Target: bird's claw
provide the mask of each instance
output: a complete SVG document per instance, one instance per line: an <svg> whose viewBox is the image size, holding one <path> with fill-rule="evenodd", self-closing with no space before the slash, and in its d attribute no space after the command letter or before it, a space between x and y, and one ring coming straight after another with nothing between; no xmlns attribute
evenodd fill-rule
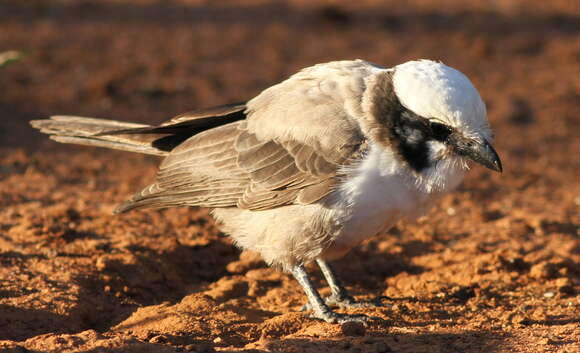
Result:
<svg viewBox="0 0 580 353"><path fill-rule="evenodd" d="M364 300L356 301L353 297L349 296L345 296L341 297L333 296L332 295L326 298L326 305L333 306L341 308L364 308L379 307L384 306L382 301L386 298L382 297L378 297L374 299L370 300Z"/></svg>
<svg viewBox="0 0 580 353"><path fill-rule="evenodd" d="M365 324L375 320L382 320L379 318L373 317L362 314L349 314L337 313L333 311L327 311L325 312L314 312L308 317L315 319L322 320L329 323L333 323L342 324L348 322L359 322Z"/></svg>
<svg viewBox="0 0 580 353"><path fill-rule="evenodd" d="M365 300L357 301L352 297L347 295L343 296L331 295L324 298L325 304L331 307L336 307L345 309L354 308L365 308L380 307L384 306L383 301L387 299L387 297L381 296L371 300ZM308 311L312 309L311 303L307 303L302 306L301 311Z"/></svg>

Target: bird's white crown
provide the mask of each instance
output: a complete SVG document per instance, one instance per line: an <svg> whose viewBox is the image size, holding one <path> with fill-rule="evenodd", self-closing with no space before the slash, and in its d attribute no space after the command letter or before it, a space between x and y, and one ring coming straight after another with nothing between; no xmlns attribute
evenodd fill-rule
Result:
<svg viewBox="0 0 580 353"><path fill-rule="evenodd" d="M418 60L404 63L395 67L393 79L394 90L403 106L417 114L426 118L439 120L444 123L461 130L465 135L480 138L491 139L491 133L486 115L486 107L477 90L466 76L459 71L441 63L429 60Z"/></svg>

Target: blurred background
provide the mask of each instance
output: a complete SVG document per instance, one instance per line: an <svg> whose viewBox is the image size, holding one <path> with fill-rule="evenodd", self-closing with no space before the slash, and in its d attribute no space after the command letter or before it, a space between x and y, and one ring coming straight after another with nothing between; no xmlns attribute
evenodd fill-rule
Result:
<svg viewBox="0 0 580 353"><path fill-rule="evenodd" d="M94 349L101 340L121 351L189 349L200 342L212 347L244 350L261 349L258 337L274 337L285 346L306 352L312 332L342 335L327 326L317 328L292 312L301 305L301 290L285 275L272 273L250 255L241 255L219 232L204 210L144 211L113 218L109 213L117 203L153 180L157 159L89 148L58 145L30 128L27 121L55 114L83 115L155 124L187 110L246 100L308 65L327 61L360 58L388 67L417 58L437 59L467 74L486 102L505 171L501 176L476 167L456 194L445 198L429 218L414 225L403 223L391 232L355 251L341 268L359 293L381 293L396 297L420 297L427 300L426 308L391 309L387 314L404 343L386 335L383 344L403 353L436 347L442 351L544 351L549 344L556 352L573 351L579 335L569 328L576 323L579 248L580 162L580 7L579 1L481 0L339 1L65 0L0 0L0 52L12 61L0 66L0 256L0 341L0 346L71 350ZM141 323L138 308L156 309L162 301L175 305L192 293L203 293L219 303L234 299L232 306L251 308L252 312L236 311L235 319L212 322L212 329L172 322L151 326ZM463 303L473 303L470 313L429 300L456 287L469 294ZM225 278L230 293L244 293L232 299L217 292ZM344 351L329 338L315 349ZM263 277L270 278L274 289L259 292ZM507 288L518 295L503 297L496 288ZM455 329L440 323L447 319L464 325ZM70 335L78 338L80 346L72 347ZM425 314L437 309L454 314ZM278 321L263 321L284 312ZM232 308L214 311L216 318ZM107 335L96 339L91 329ZM51 341L55 337L66 337L61 343ZM454 348L445 345L452 338Z"/></svg>
<svg viewBox="0 0 580 353"><path fill-rule="evenodd" d="M578 5L573 1L431 1L427 0L397 1L286 1L104 0L38 0L16 1L5 0L0 3L0 44L3 51L13 49L27 53L24 62L2 71L1 111L12 110L6 116L15 115L33 117L56 113L68 113L104 116L134 120L157 121L190 109L246 99L304 67L331 60L361 58L386 66L392 66L411 59L428 58L442 61L465 72L475 83L488 103L492 121L507 109L539 109L561 96L574 97L578 65ZM8 134L4 133L1 140L10 142Z"/></svg>

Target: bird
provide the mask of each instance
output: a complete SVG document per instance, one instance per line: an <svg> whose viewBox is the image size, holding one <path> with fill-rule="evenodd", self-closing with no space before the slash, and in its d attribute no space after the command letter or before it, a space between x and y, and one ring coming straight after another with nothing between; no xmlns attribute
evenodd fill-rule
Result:
<svg viewBox="0 0 580 353"><path fill-rule="evenodd" d="M334 308L360 307L370 303L354 300L330 265L364 240L385 232L401 219L415 219L426 213L439 199L459 185L472 161L496 172L502 172L501 160L491 143L493 138L484 103L477 89L463 73L438 61L423 59L409 61L389 68L358 59L327 62L303 69L285 80L266 89L249 101L187 112L158 125L149 125L76 116L53 116L47 119L31 121L32 126L59 142L95 146L154 155L163 157L154 182L135 194L113 212L122 213L136 209L178 207L207 207L239 248L257 251L270 266L293 275L306 294L310 317L332 323L367 322L373 318L362 314L339 313ZM305 267L310 262L318 265L332 293L324 299L315 288Z"/></svg>

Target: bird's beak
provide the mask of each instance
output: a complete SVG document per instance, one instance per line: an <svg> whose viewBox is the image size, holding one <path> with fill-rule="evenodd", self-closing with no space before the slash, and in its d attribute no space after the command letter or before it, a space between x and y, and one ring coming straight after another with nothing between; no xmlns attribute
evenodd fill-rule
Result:
<svg viewBox="0 0 580 353"><path fill-rule="evenodd" d="M452 144L457 154L464 156L488 168L497 172L502 172L502 164L500 158L495 150L487 140L479 141L471 139L460 138L455 140Z"/></svg>

